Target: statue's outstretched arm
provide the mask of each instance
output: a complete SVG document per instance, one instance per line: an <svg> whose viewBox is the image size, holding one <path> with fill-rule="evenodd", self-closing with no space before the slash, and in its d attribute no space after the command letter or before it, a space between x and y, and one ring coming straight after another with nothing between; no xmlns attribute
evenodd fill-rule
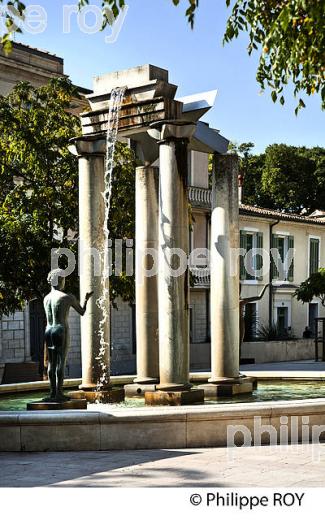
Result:
<svg viewBox="0 0 325 520"><path fill-rule="evenodd" d="M85 314L87 306L87 303L91 296L92 296L93 292L86 294L84 305L82 306L75 296L70 294L71 301L71 305L76 311L76 312L82 316Z"/></svg>

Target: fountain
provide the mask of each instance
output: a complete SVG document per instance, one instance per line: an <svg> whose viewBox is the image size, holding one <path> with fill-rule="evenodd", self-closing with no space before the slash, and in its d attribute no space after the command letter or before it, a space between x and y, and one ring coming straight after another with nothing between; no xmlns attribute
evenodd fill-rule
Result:
<svg viewBox="0 0 325 520"><path fill-rule="evenodd" d="M123 401L124 395L145 397L137 409L120 404L90 404L88 410L80 411L31 412L23 411L0 412L0 451L39 451L184 448L227 445L229 428L237 432L233 442L247 434L253 441L267 443L270 432L281 433L283 415L288 418L290 440L294 442L306 437L306 417L309 421L308 438L314 438L314 427L320 436L325 421L324 399L312 399L285 401L290 391L272 401L264 399L248 398L253 388L253 381L239 373L239 286L238 273L231 264L231 249L238 247L238 158L227 154L228 140L199 119L213 106L215 93L209 93L175 100L177 86L168 83L168 71L148 65L95 78L94 93L89 96L91 111L81 115L83 135L74 140L73 150L79 161L80 238L83 248L83 267L80 282L81 294L93 293L81 323L82 355L82 383L74 397L87 398L88 403ZM136 273L136 297L137 375L122 378L110 376L108 278L94 275L93 266L100 251L100 264L106 266L108 231L106 224L110 206L113 152L116 138L129 141L136 153L139 165L135 173L136 195L136 254L138 266ZM209 382L206 374L189 374L188 291L188 270L176 278L170 277L170 269L175 267L172 251L175 247L188 254L188 221L186 183L188 150L194 150L214 155L212 224L211 231L211 346L212 368ZM157 276L145 277L145 271L150 269L150 262L142 253L149 248L158 251L159 270ZM140 408L144 402L148 405L188 405L184 407ZM216 404L220 398L231 398L231 404ZM191 386L193 382L206 382L195 389ZM213 400L201 407L204 397ZM321 395L320 387L314 397Z"/></svg>
<svg viewBox="0 0 325 520"><path fill-rule="evenodd" d="M232 275L229 271L230 248L238 246L238 194L234 188L237 181L237 167L236 158L225 155L229 142L200 119L213 105L215 93L175 100L177 87L169 83L167 70L147 65L94 78L94 93L89 96L91 111L81 115L83 135L75 141L75 153L79 156L80 172L80 239L89 251L85 260L86 268L81 277L81 290L93 290L100 309L93 309L84 320L81 331L82 353L82 383L78 397L85 396L93 402L95 393L108 392L108 401L114 400L108 373L100 380L109 364L108 317L109 292L107 275L103 277L101 284L95 280L91 270L93 247L103 251L106 257L108 232L105 226L109 209L110 188L115 138L130 140L142 165L136 170L136 255L137 259L136 292L137 376L132 384L125 387L127 396L145 395L147 404L186 404L204 401L204 393L209 396L252 391L252 381L239 375L239 335L238 274ZM212 252L212 276L218 296L211 301L217 311L212 314L212 359L215 361L210 385L194 389L189 381L189 336L188 323L189 273L187 267L177 278L170 273L175 267L174 249L180 249L188 258L189 250L188 238L187 157L189 149L214 154L218 165L214 190L213 234L218 246ZM158 251L159 276L145 277L145 271L149 263L148 256L143 254L148 247ZM99 199L105 188L108 181L108 195L102 208ZM159 169L154 165L159 158ZM223 228L223 237L218 233Z"/></svg>

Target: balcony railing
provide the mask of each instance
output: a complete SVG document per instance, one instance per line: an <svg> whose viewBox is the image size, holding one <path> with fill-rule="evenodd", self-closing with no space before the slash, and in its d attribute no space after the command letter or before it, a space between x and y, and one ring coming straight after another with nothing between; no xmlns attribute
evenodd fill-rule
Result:
<svg viewBox="0 0 325 520"><path fill-rule="evenodd" d="M206 288L210 286L210 270L207 266L207 268L199 267L192 267L190 270L192 275L194 278L194 287L197 288Z"/></svg>
<svg viewBox="0 0 325 520"><path fill-rule="evenodd" d="M211 202L212 198L211 191L210 189L197 187L193 186L188 187L188 192L189 200L192 206L195 207L207 209L211 209Z"/></svg>

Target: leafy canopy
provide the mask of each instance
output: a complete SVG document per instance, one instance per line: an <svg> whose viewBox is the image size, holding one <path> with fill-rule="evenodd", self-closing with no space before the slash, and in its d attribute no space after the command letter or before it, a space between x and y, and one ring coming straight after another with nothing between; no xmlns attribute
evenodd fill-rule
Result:
<svg viewBox="0 0 325 520"><path fill-rule="evenodd" d="M257 73L257 80L263 90L268 86L271 90L271 97L274 103L278 100L281 104L285 103L284 91L287 84L292 82L294 87L294 94L299 98L296 113L306 105L300 95L304 94L311 95L319 93L322 100L322 107L325 108L325 32L324 28L325 12L325 1L318 0L225 0L227 6L232 8L232 12L227 22L223 41L227 43L237 38L242 33L247 33L249 37L248 52L258 51L260 55ZM23 15L25 5L19 0L0 0L0 6L4 3L7 31L2 42L7 51L10 47L10 35L15 29L15 17ZM118 16L120 11L126 4L126 0L98 0L103 9L103 29L108 25ZM186 0L186 17L193 28L197 10L202 7L198 0ZM80 8L88 4L90 0L77 0ZM171 0L175 6L181 4L180 0Z"/></svg>
<svg viewBox="0 0 325 520"><path fill-rule="evenodd" d="M295 295L299 301L301 301L304 303L308 303L312 301L316 297L320 298L322 304L325 308L325 268L321 268L318 272L314 273L306 280L305 280L295 292Z"/></svg>
<svg viewBox="0 0 325 520"><path fill-rule="evenodd" d="M19 83L7 97L0 97L0 305L0 316L23 307L26 300L43 297L48 291L47 277L51 264L51 248L67 247L77 254L78 208L78 161L68 150L69 141L80 134L79 118L69 113L70 101L78 95L74 86L66 78L51 80L48 85L36 88L27 83ZM135 165L133 152L119 142L116 149L112 209L109 225L112 238L134 238L134 173ZM123 273L112 280L111 294L114 299L118 294L131 301L134 289L133 278L127 278ZM68 290L78 292L78 280L76 271L68 280Z"/></svg>
<svg viewBox="0 0 325 520"><path fill-rule="evenodd" d="M267 85L271 90L271 97L274 103L278 100L281 104L285 103L284 89L290 81L294 86L294 95L299 97L296 113L306 105L300 94L312 95L318 92L321 96L322 102L322 108L325 108L325 34L324 26L325 14L325 2L318 0L225 0L227 7L232 7L232 12L227 22L224 38L225 43L231 42L243 32L248 34L249 38L248 51L249 55L254 51L260 51L260 57L256 78L263 91ZM196 14L201 5L198 0L187 0L186 17L193 28ZM103 11L107 6L112 10L114 17L118 16L120 9L124 7L126 0L101 0ZM90 0L79 0L79 6L87 5ZM171 0L176 7L180 4L180 0ZM106 16L104 26L111 22Z"/></svg>
<svg viewBox="0 0 325 520"><path fill-rule="evenodd" d="M317 209L325 210L325 149L320 147L309 148L290 146L283 144L275 144L268 146L263 154L256 155L252 154L252 143L244 143L238 146L232 145L241 158L241 170L244 177L243 200L245 204L254 205L282 211L297 213L304 212L308 214Z"/></svg>
<svg viewBox="0 0 325 520"><path fill-rule="evenodd" d="M76 194L77 190L78 169L76 158L71 155L67 147L68 141L79 133L79 120L67 112L72 98L77 94L71 82L66 79L54 79L46 86L35 88L24 82L17 85L8 97L0 97L0 244L1 252L0 275L0 314L7 313L22 307L24 301L36 297L41 298L48 290L46 279L49 270L51 248L68 246L68 230L77 228L78 207Z"/></svg>

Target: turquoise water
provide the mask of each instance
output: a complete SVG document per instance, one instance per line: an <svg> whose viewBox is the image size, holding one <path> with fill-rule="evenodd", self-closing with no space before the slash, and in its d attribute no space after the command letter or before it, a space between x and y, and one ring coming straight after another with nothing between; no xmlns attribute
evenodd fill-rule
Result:
<svg viewBox="0 0 325 520"><path fill-rule="evenodd" d="M308 381L304 382L299 381L293 382L280 381L282 382L263 381L259 383L258 389L254 391L252 395L243 395L232 398L224 398L217 401L213 400L206 400L206 405L217 404L246 403L250 402L273 401L285 400L304 399L325 398L325 382L319 381L312 382ZM0 411L17 411L26 410L27 403L40 400L48 394L45 392L31 392L27 393L18 393L10 395L4 395L0 397ZM124 403L108 405L111 409L132 408L144 406L144 399L138 398L134 399L126 399Z"/></svg>

